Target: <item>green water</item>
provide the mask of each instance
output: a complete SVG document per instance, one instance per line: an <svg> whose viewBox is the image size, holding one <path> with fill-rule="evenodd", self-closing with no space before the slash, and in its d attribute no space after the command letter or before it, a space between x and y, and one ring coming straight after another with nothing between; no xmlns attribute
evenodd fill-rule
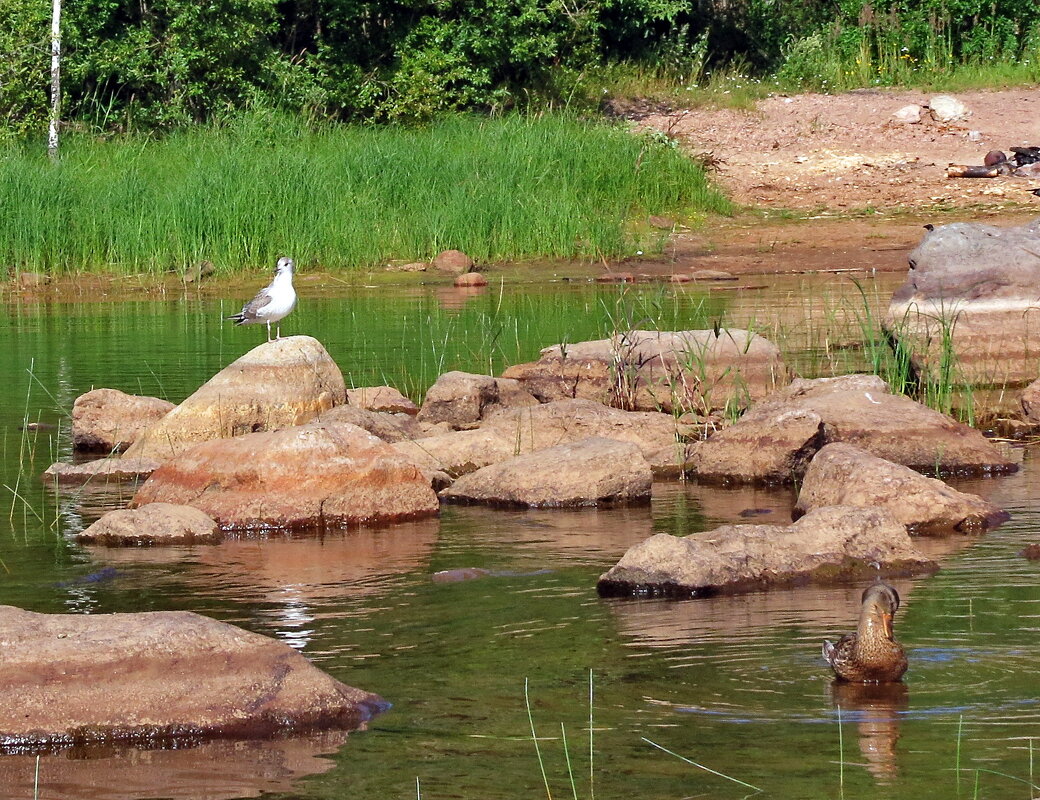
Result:
<svg viewBox="0 0 1040 800"><path fill-rule="evenodd" d="M347 683L379 693L394 707L342 741L334 737L145 753L122 751L46 755L40 762L40 798L247 797L262 791L277 798L513 798L546 796L525 702L525 688L553 798L739 798L754 790L665 754L647 740L779 798L1030 798L1034 737L1040 736L1040 567L1016 555L1039 531L1037 483L1029 450L1017 475L963 484L1013 512L1012 522L982 538L923 542L944 567L935 577L897 582L904 601L895 628L912 661L904 691L835 696L818 645L854 626L860 586L795 589L686 602L598 599L594 581L630 546L655 532L692 533L758 510L753 521L784 521L791 506L791 493L657 484L651 507L582 512L511 512L447 506L438 520L330 536L228 541L216 547L128 549L83 548L66 539L112 505L114 499L71 492L56 498L38 480L39 471L70 452L65 430L23 433L24 419L61 426L75 396L97 385L181 400L211 374L262 340L263 328L231 328L218 320L245 300L187 297L163 301L63 304L8 302L0 319L0 478L0 602L47 613L190 609L284 640ZM709 326L727 304L695 293L648 287L630 290L559 284L463 296L430 289L348 289L331 296L307 295L282 332L317 335L354 385L390 382L417 395L442 370L499 371L506 363L533 358L541 346L603 335L615 320L651 320L670 328ZM0 756L0 797L32 797L35 756ZM491 576L461 583L435 583L433 572L461 567L486 567ZM566 736L575 791L564 756ZM593 695L590 757L590 673Z"/></svg>

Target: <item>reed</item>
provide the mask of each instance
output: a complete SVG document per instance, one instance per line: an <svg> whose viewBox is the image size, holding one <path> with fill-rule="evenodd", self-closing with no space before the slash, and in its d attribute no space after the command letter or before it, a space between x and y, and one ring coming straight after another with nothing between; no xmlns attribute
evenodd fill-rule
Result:
<svg viewBox="0 0 1040 800"><path fill-rule="evenodd" d="M53 273L101 271L129 274L183 271L206 259L224 273L270 265L278 255L291 253L302 268L353 269L382 263L390 259L426 259L443 249L458 248L482 262L532 257L603 259L653 247L660 240L635 223L647 214L691 215L730 210L726 199L710 185L702 169L665 142L633 135L624 128L563 113L488 119L460 115L423 128L339 126L310 129L296 119L271 113L240 117L228 125L181 130L161 139L130 135L105 141L82 135L69 137L58 165L27 145L9 145L0 152L0 259L18 269Z"/></svg>

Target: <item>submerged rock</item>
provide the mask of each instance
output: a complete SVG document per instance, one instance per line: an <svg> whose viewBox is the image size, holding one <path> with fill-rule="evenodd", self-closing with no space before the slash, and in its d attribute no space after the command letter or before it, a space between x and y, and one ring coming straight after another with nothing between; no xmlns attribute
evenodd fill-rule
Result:
<svg viewBox="0 0 1040 800"><path fill-rule="evenodd" d="M182 544L217 544L224 538L215 520L194 507L164 503L151 503L135 509L119 509L107 513L83 531L73 536L80 544L95 544L115 546Z"/></svg>
<svg viewBox="0 0 1040 800"><path fill-rule="evenodd" d="M77 464L57 462L51 465L43 474L43 480L61 484L116 483L145 479L160 466L161 462L156 459L128 457L124 456L105 458Z"/></svg>
<svg viewBox="0 0 1040 800"><path fill-rule="evenodd" d="M345 401L345 386L341 372L324 348L316 339L308 336L293 336L261 344L222 370L145 432L126 451L127 457L143 457L166 460L199 443L216 439L226 439L249 433L276 430L306 423L321 413Z"/></svg>
<svg viewBox="0 0 1040 800"><path fill-rule="evenodd" d="M156 501L195 506L214 518L223 529L257 530L378 525L436 515L439 505L428 478L419 467L378 438L355 425L317 421L301 426L201 443L166 462L140 487L131 504L136 508Z"/></svg>
<svg viewBox="0 0 1040 800"><path fill-rule="evenodd" d="M72 440L74 450L93 452L116 452L124 450L145 430L166 415L176 405L160 398L130 395L115 389L101 388L80 395L74 402L72 412Z"/></svg>
<svg viewBox="0 0 1040 800"><path fill-rule="evenodd" d="M1008 521L1010 514L977 496L957 491L940 480L926 477L908 468L874 456L852 445L834 442L825 446L814 457L803 479L794 512L797 517L820 507L840 505L885 509L893 514L911 533L932 534L979 532Z"/></svg>
<svg viewBox="0 0 1040 800"><path fill-rule="evenodd" d="M802 476L814 454L828 442L847 442L881 458L925 472L949 474L976 474L1012 472L1018 468L978 431L906 397L891 394L886 383L875 375L849 375L836 378L799 379L754 407L737 422L690 447L690 473L699 480L714 482L776 483L792 482Z"/></svg>
<svg viewBox="0 0 1040 800"><path fill-rule="evenodd" d="M834 582L876 576L888 577L933 572L939 567L915 547L904 526L885 510L832 506L812 511L791 525L725 525L710 531L679 537L660 533L629 549L615 566L601 576L597 586L601 595L656 595L691 597L751 591L777 586L811 582Z"/></svg>
<svg viewBox="0 0 1040 800"><path fill-rule="evenodd" d="M281 732L323 728L357 728L388 705L378 696L346 685L325 674L285 643L189 612L159 612L128 614L40 614L0 605L0 641L4 646L0 665L0 749L44 745L56 746L125 741L147 743L173 739L267 737Z"/></svg>
<svg viewBox="0 0 1040 800"><path fill-rule="evenodd" d="M649 501L652 482L651 469L635 444L597 437L592 437L576 442L543 449L488 466L457 479L453 485L440 493L441 499L451 502L533 507L577 507Z"/></svg>
<svg viewBox="0 0 1040 800"><path fill-rule="evenodd" d="M762 337L741 329L669 332L632 330L607 339L544 348L538 361L509 367L502 375L519 380L523 387L542 402L573 398L590 400L622 409L652 411L692 410L702 413L731 408L743 408L789 382L790 375L777 347Z"/></svg>

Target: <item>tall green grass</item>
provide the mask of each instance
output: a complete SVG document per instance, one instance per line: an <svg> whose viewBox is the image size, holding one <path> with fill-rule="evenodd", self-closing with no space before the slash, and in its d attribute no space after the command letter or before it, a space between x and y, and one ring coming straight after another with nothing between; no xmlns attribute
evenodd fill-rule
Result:
<svg viewBox="0 0 1040 800"><path fill-rule="evenodd" d="M0 150L0 261L17 269L54 272L105 271L138 273L182 269L200 260L212 261L221 272L270 264L278 254L291 254L302 266L355 269L394 258L423 259L447 248L461 248L480 261L533 257L576 258L615 257L645 246L635 221L647 214L692 214L729 211L727 200L710 185L701 169L666 142L638 136L620 127L559 114L491 119L457 117L423 128L331 126L315 132L290 117L269 114L243 117L226 126L185 129L160 140L133 136L103 141L83 135L67 137L59 164L50 164L40 150L21 145Z"/></svg>

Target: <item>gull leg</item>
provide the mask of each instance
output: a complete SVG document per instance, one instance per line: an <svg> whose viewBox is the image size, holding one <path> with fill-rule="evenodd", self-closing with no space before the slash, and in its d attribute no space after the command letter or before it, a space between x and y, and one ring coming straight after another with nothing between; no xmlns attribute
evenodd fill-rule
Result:
<svg viewBox="0 0 1040 800"><path fill-rule="evenodd" d="M271 339L270 323L269 321L266 323L267 327L267 341L269 342L273 341Z"/></svg>

